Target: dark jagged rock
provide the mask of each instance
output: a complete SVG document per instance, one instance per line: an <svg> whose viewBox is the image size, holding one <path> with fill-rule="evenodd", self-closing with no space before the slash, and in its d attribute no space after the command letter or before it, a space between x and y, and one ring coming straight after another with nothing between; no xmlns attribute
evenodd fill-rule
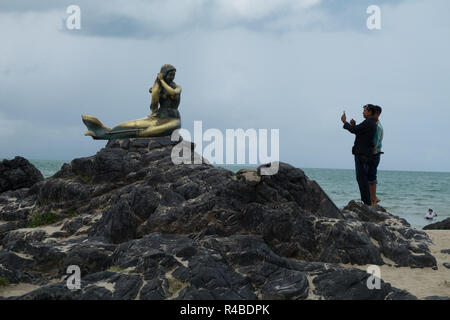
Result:
<svg viewBox="0 0 450 320"><path fill-rule="evenodd" d="M40 181L44 180L44 178L40 171L32 164L26 159L22 157L17 156L11 160L4 159L0 164L0 193L11 190L15 190L23 188L27 188L32 186L36 183Z"/></svg>
<svg viewBox="0 0 450 320"><path fill-rule="evenodd" d="M109 245L105 245L101 243L94 247L92 242L86 244L81 244L75 247L67 252L63 261L61 271L63 274L69 265L78 265L82 271L82 275L102 271L106 269L110 266L112 261L111 256L114 246Z"/></svg>
<svg viewBox="0 0 450 320"><path fill-rule="evenodd" d="M31 274L23 270L31 266L34 262L32 260L23 258L14 253L2 250L0 253L0 277L6 278L10 283L31 282L33 278Z"/></svg>
<svg viewBox="0 0 450 320"><path fill-rule="evenodd" d="M28 193L30 189L24 188L19 190L11 191L12 190L0 193L0 220L9 221L26 221L33 207L35 206L38 199L36 195ZM36 183L35 186L40 183Z"/></svg>
<svg viewBox="0 0 450 320"><path fill-rule="evenodd" d="M423 227L423 230L450 230L450 218L447 218L447 219L427 225Z"/></svg>
<svg viewBox="0 0 450 320"><path fill-rule="evenodd" d="M261 237L244 235L219 238L210 236L200 240L194 240L182 235L165 235L153 233L142 238L120 244L112 255L116 271L103 271L90 274L82 278L81 289L74 291L68 290L64 281L48 285L21 296L22 299L198 299L306 299L310 294L327 299L415 299L415 297L394 288L382 281L380 290L369 290L366 285L368 274L360 270L344 268L338 265L319 263L309 263L287 259L274 254L267 246ZM309 277L315 285L315 289L309 286Z"/></svg>
<svg viewBox="0 0 450 320"><path fill-rule="evenodd" d="M0 243L1 243L5 235L10 231L25 227L26 225L26 221L22 221L24 220L20 221L15 221L7 222L1 225L0 226Z"/></svg>
<svg viewBox="0 0 450 320"><path fill-rule="evenodd" d="M431 267L436 266L436 259L431 255L428 245L431 241L426 233L412 228L406 220L390 214L380 206L373 208L352 201L342 210L346 216L348 221L362 220L364 222L355 222L366 231L371 240L379 249L379 253L395 262L399 266L422 267Z"/></svg>
<svg viewBox="0 0 450 320"><path fill-rule="evenodd" d="M76 159L65 165L52 177L34 184L31 188L5 192L0 195L0 220L9 221L0 224L0 262L0 274L13 281L33 283L42 287L17 298L24 299L349 299L416 299L411 295L383 282L380 290L369 290L366 285L369 273L337 264L383 264L385 256L399 266L436 267L436 261L429 251L430 240L425 232L412 229L406 221L390 214L381 207L369 208L353 201L341 212L316 182L309 179L304 172L285 163L279 163L279 172L271 176L260 175L260 168L253 170L245 169L236 173L206 163L175 165L170 158L175 144L168 136L162 138L112 140L94 156ZM82 275L82 290L70 291L62 279L69 265L79 265ZM61 221L47 227L23 228L32 215L53 212ZM182 141L187 150L194 151L193 143Z"/></svg>
<svg viewBox="0 0 450 320"><path fill-rule="evenodd" d="M370 276L368 273L362 271L358 272L355 272L351 270L339 270L337 276L335 271L329 271L327 270L315 278L313 282L319 292L323 292L324 297L327 299L340 300L365 300L374 299L383 300L389 296L391 289L390 285L386 285L379 289L375 290L369 290L366 285L367 281Z"/></svg>

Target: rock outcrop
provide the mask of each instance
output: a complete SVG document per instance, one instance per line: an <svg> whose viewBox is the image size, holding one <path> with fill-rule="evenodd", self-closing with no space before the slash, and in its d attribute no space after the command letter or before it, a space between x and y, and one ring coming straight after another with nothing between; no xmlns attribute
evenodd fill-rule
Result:
<svg viewBox="0 0 450 320"><path fill-rule="evenodd" d="M446 218L446 219L441 221L430 224L427 225L423 227L423 230L450 230L450 218Z"/></svg>
<svg viewBox="0 0 450 320"><path fill-rule="evenodd" d="M11 160L6 159L0 162L0 193L10 190L14 190L31 187L31 186L40 181L44 180L44 178L40 171L32 164L29 161L22 157L18 156Z"/></svg>
<svg viewBox="0 0 450 320"><path fill-rule="evenodd" d="M433 267L437 264L428 247L431 241L425 232L413 229L405 220L390 214L381 207L370 208L352 201L341 212L315 181L309 179L302 170L280 162L278 174L271 176L260 175L260 169L233 172L207 164L172 164L171 155L175 143L168 137L111 141L94 156L76 159L65 165L52 177L26 188L0 193L0 242L0 275L13 283L31 283L41 287L16 298L21 299L361 299L411 299L415 297L382 281L380 290L369 290L366 284L370 274L355 268L345 267L339 264L384 264L388 259L399 266ZM81 269L81 290L70 291L66 285L66 268L75 264ZM51 225L26 228L32 221L49 214L59 221ZM188 150L193 150L193 143L182 141Z"/></svg>

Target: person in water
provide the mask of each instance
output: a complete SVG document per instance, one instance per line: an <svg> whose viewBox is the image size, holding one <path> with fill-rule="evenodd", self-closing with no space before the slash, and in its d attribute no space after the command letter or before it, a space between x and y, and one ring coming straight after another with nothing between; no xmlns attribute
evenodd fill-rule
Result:
<svg viewBox="0 0 450 320"><path fill-rule="evenodd" d="M118 139L138 137L150 137L170 135L175 130L181 128L181 118L178 109L180 102L181 87L174 82L176 72L176 68L170 64L166 64L161 67L160 72L157 76L152 87L148 90L152 95L150 107L151 114L145 118L126 122L120 124L111 129L105 126L95 117L88 115L82 115L82 119L88 130L84 135L90 136L94 139Z"/></svg>
<svg viewBox="0 0 450 320"><path fill-rule="evenodd" d="M425 219L430 220L431 220L436 216L438 215L430 208L426 214L425 215Z"/></svg>
<svg viewBox="0 0 450 320"><path fill-rule="evenodd" d="M353 148L352 149L352 154L354 155L356 176L360 192L362 202L367 205L371 206L371 200L368 179L369 161L370 163L373 153L374 143L374 139L377 127L374 119L372 118L375 112L374 106L369 104L364 106L363 111L363 117L366 119L361 123L357 125L353 118L350 123L347 122L345 113L341 116L341 120L344 124L343 128L356 135Z"/></svg>

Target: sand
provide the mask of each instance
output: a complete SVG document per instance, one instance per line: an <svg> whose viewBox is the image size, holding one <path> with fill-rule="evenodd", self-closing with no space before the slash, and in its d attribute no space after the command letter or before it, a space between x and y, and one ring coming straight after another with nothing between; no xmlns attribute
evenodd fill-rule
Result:
<svg viewBox="0 0 450 320"><path fill-rule="evenodd" d="M24 283L20 283L16 284L11 284L7 286L0 286L0 297L7 298L9 297L20 296L37 289L41 287L40 286Z"/></svg>
<svg viewBox="0 0 450 320"><path fill-rule="evenodd" d="M420 299L431 296L439 296L450 297L450 270L443 265L444 262L450 263L450 254L440 252L444 249L450 249L450 230L424 230L429 236L434 243L430 247L431 254L436 258L437 262L438 270L434 270L431 268L425 268L393 267L396 264L383 257L386 263L392 263L392 266L384 265L380 266L382 280L389 283L394 287L405 290ZM344 265L347 267L352 267L361 269L366 271L368 266L348 265Z"/></svg>

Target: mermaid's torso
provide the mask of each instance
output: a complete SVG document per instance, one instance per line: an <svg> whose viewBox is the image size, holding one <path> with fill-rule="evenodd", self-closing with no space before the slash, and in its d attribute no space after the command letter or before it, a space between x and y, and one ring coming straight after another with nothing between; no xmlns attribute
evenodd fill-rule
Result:
<svg viewBox="0 0 450 320"><path fill-rule="evenodd" d="M180 114L178 110L178 107L180 103L180 94L177 94L172 97L170 96L164 88L162 88L159 103L159 108L156 115L157 118L180 118ZM170 86L175 89L177 85L173 82Z"/></svg>

